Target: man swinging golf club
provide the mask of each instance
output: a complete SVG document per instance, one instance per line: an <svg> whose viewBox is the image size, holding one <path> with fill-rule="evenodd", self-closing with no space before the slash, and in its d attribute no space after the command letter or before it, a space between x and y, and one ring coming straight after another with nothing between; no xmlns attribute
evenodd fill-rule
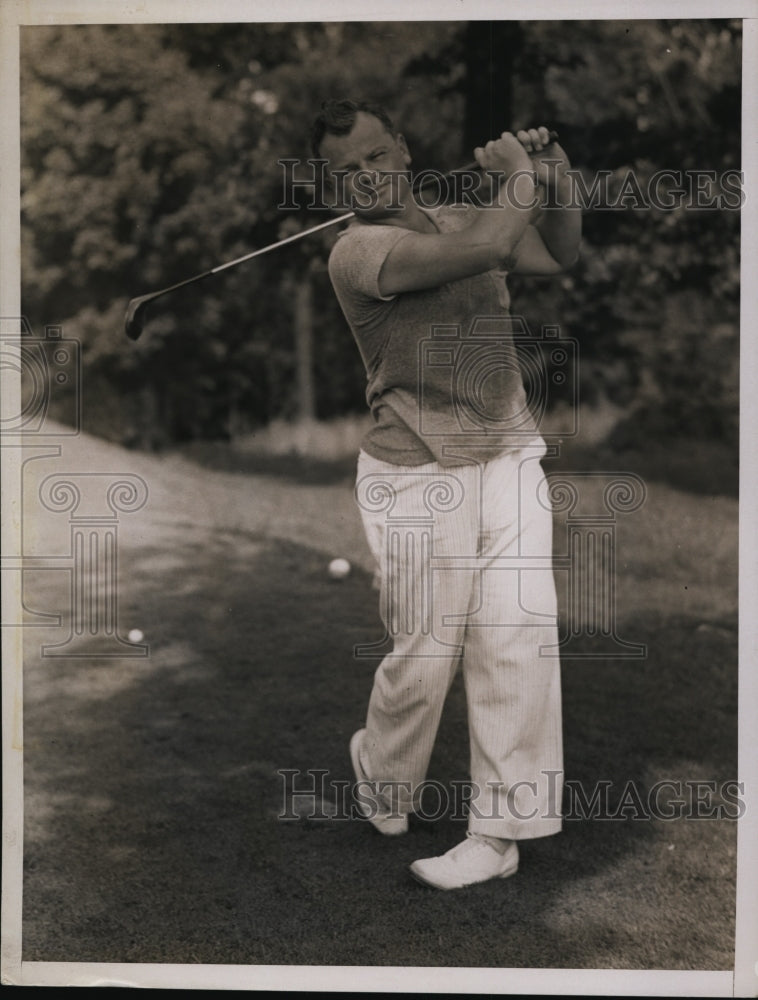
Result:
<svg viewBox="0 0 758 1000"><path fill-rule="evenodd" d="M329 259L329 276L367 368L367 400L374 420L359 455L356 493L366 534L380 570L382 615L393 645L376 670L364 726L352 738L350 749L360 811L383 835L405 834L427 772L445 698L460 661L468 704L471 780L467 837L444 855L415 861L410 871L419 881L440 889L452 889L514 874L519 864L518 841L554 834L561 829L562 737L555 589L551 566L552 523L540 461L546 449L529 409L513 341L505 272L546 275L560 273L577 259L581 222L578 208L541 209L539 195L566 195L568 158L543 127L501 136L474 151L479 166L497 177L486 203L428 208L413 196L408 174L410 150L384 109L366 102L328 101L314 120L312 154L326 161L325 177L355 215L337 241ZM428 532L397 527L427 524L434 519Z"/></svg>

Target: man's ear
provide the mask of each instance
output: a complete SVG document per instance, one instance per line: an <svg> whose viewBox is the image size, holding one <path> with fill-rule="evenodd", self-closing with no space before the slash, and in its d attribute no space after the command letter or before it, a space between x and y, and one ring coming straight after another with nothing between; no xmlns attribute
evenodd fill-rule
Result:
<svg viewBox="0 0 758 1000"><path fill-rule="evenodd" d="M406 166L410 166L412 159L405 139L402 133L397 133L395 137L396 142L403 154Z"/></svg>

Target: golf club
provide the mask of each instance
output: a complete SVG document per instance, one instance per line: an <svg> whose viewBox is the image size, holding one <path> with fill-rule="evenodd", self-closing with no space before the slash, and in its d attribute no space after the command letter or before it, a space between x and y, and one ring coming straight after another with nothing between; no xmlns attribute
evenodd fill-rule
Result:
<svg viewBox="0 0 758 1000"><path fill-rule="evenodd" d="M125 320L125 333L133 341L138 340L144 330L146 308L149 303L180 288L207 278L259 256L306 237L326 228L346 221L354 216L355 212L346 212L329 220L275 242L160 290L131 299L128 303ZM444 175L448 177L480 170L478 162L473 162ZM415 189L420 190L439 178L431 176ZM551 143L557 141L559 135L554 130L549 133Z"/></svg>
<svg viewBox="0 0 758 1000"><path fill-rule="evenodd" d="M186 279L164 289L134 298L128 304L125 321L125 332L129 338L136 341L140 336L144 328L146 306L151 302L173 291L221 272L226 269L231 268L260 255L267 253L318 231L342 222L353 216L354 212L348 212L306 230L297 233L204 272Z"/></svg>

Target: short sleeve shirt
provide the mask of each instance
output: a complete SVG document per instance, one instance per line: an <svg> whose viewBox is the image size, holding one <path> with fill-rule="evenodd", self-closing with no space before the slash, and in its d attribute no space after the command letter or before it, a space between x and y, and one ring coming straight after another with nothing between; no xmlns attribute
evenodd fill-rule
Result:
<svg viewBox="0 0 758 1000"><path fill-rule="evenodd" d="M379 294L379 277L384 262L394 247L411 233L410 229L355 220L339 237L329 258L329 272L338 300L358 346L367 374L366 398L374 419L362 447L372 456L393 464L413 466L436 460L445 467L487 461L508 450L523 447L538 435L528 404L514 339L523 332L510 316L505 271L491 271L425 289L388 296ZM446 206L425 211L440 232L454 231L472 223L472 206Z"/></svg>

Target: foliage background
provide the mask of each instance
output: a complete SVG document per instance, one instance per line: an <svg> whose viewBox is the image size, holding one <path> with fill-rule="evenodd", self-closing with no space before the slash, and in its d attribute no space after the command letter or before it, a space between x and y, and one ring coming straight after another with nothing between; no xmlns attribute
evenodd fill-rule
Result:
<svg viewBox="0 0 758 1000"><path fill-rule="evenodd" d="M135 345L122 334L128 299L168 285L323 220L323 213L281 210L283 174L278 157L308 157L308 125L324 97L368 95L388 105L411 145L415 167L449 169L471 160L471 147L504 129L545 122L556 128L574 164L589 181L597 170L612 171L612 191L632 169L643 187L655 169L733 171L740 166L741 22L720 20L637 21L290 23L35 26L22 28L22 306L36 333L54 322L82 344L84 428L127 446L158 449L184 442L237 440L279 420L328 419L365 410L363 368L328 282L326 265L333 229L156 302L141 340ZM626 208L586 212L582 260L560 280L513 280L513 310L525 316L533 333L552 323L581 343L581 393L589 404L612 404L616 417L608 444L616 449L695 440L735 459L738 433L739 213L734 211Z"/></svg>

